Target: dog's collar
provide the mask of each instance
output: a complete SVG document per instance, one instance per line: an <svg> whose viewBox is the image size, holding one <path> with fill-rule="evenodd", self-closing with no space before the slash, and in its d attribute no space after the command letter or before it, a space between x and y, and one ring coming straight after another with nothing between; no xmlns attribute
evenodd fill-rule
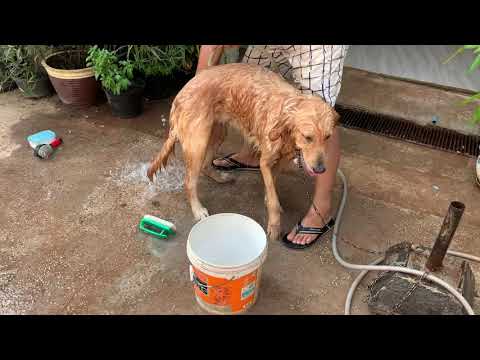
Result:
<svg viewBox="0 0 480 360"><path fill-rule="evenodd" d="M296 153L294 160L294 161L297 165L299 169L303 169L302 153L301 150L297 149L295 149L295 153Z"/></svg>

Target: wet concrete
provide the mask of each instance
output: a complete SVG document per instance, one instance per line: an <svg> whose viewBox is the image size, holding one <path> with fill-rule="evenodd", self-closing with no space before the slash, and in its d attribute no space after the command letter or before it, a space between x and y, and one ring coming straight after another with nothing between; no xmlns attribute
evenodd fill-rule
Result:
<svg viewBox="0 0 480 360"><path fill-rule="evenodd" d="M134 120L113 119L106 104L88 109L71 109L61 104L56 97L36 101L23 99L18 92L0 94L0 204L0 314L205 314L194 301L185 248L188 233L194 223L188 203L179 187L153 187L140 175L143 166L161 147L167 128L169 101L148 103L144 114ZM366 263L379 256L355 248L343 240L374 251L381 251L398 242L408 240L422 244L431 244L437 234L450 200L460 200L466 203L465 213L451 248L480 255L478 236L480 228L480 191L473 183L473 161L463 157L342 128L342 167L349 181L350 192L343 222L340 249L345 258L353 262ZM260 297L251 314L342 314L345 294L356 273L344 270L333 258L329 238L306 251L294 252L271 242L263 273ZM235 184L218 185L204 178L200 182L200 195L211 213L236 212L249 216L265 226L265 217L263 181L258 174L240 174ZM285 211L283 224L286 231L302 217L308 206L312 188L310 180L297 170L280 176L278 190ZM30 133L50 128L63 137L65 143L50 161L35 159L25 139ZM178 235L167 242L153 240L137 231L139 220L147 213L172 221L177 225ZM354 299L354 313L366 314L366 280ZM231 135L221 151L225 153L239 146L238 136ZM176 165L181 164L181 150L177 148ZM335 202L340 198L339 183L335 192ZM480 278L479 267L475 265L476 277Z"/></svg>

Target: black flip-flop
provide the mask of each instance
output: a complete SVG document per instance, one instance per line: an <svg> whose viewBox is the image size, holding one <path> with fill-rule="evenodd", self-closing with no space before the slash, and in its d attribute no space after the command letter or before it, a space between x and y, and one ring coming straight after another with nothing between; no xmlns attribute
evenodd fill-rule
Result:
<svg viewBox="0 0 480 360"><path fill-rule="evenodd" d="M230 165L224 166L215 165L212 160L212 165L216 170L223 171L259 171L261 167L257 166L251 166L243 164L239 162L232 158L232 156L236 153L232 153L224 157L219 159L219 160L223 160L227 161Z"/></svg>
<svg viewBox="0 0 480 360"><path fill-rule="evenodd" d="M332 230L335 224L335 219L332 218L327 224L320 228L312 227L304 227L300 222L296 225L295 234L317 234L317 236L314 240L307 244L297 244L290 241L287 237L288 233L283 236L282 241L285 246L289 248L298 250L307 248L311 246L321 237L327 233Z"/></svg>

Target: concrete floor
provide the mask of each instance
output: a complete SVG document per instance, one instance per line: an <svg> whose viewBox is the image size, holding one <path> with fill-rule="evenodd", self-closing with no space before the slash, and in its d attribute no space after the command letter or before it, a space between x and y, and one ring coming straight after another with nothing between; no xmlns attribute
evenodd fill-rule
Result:
<svg viewBox="0 0 480 360"><path fill-rule="evenodd" d="M35 101L25 99L17 91L0 95L0 229L0 314L205 314L194 301L185 248L187 235L194 222L189 207L174 175L182 170L173 168L164 179L170 181L164 193L159 186L151 186L141 174L147 161L160 149L166 133L169 101L147 103L145 113L137 119L121 120L113 118L106 104L86 110L71 109L61 104L57 97ZM466 211L451 248L479 255L480 193L473 180L473 161L467 158L342 128L342 167L348 179L350 192L343 222L342 238L364 248L380 252L395 243L407 240L431 245L437 234L450 200L465 201ZM263 272L260 297L250 314L342 314L345 295L356 273L347 271L335 262L327 240L303 252L290 251L278 243L271 243ZM236 184L219 186L206 179L201 180L200 194L211 213L236 212L249 216L264 226L266 217L263 200L263 184L259 174L240 174ZM301 218L309 204L312 184L299 170L280 176L278 188L284 210L285 231ZM50 161L35 159L25 139L31 133L50 128L64 138L64 145ZM137 231L139 220L148 213L176 222L178 235L167 242L153 241ZM358 263L366 263L378 257L340 241L340 250L346 259ZM367 314L365 280L354 300L353 313ZM239 142L238 136L230 136L221 152L235 149ZM335 195L338 201L341 192L338 185ZM480 279L479 267L475 265L476 277ZM181 160L181 153L178 148L177 165Z"/></svg>

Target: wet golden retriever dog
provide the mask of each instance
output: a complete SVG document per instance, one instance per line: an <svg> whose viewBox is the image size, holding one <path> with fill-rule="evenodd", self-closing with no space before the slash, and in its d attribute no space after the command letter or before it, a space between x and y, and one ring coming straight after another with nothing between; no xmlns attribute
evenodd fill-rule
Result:
<svg viewBox="0 0 480 360"><path fill-rule="evenodd" d="M176 142L180 142L183 151L186 169L185 187L195 220L199 220L208 216L208 211L200 202L197 191L197 184L201 172L219 182L224 182L232 180L226 173L218 172L210 165L226 134L225 129L226 124L236 127L260 155L260 168L264 181L266 194L265 199L268 216L268 235L270 239L278 239L281 231L281 208L275 187L274 174L288 162L297 157L307 174L314 176L324 172L326 140L330 137L339 117L335 110L318 96L303 94L279 75L260 66L238 63L210 67L200 72L186 84L176 97L171 108L169 136L159 154L151 163L147 174L151 181L155 173L166 164Z"/></svg>

